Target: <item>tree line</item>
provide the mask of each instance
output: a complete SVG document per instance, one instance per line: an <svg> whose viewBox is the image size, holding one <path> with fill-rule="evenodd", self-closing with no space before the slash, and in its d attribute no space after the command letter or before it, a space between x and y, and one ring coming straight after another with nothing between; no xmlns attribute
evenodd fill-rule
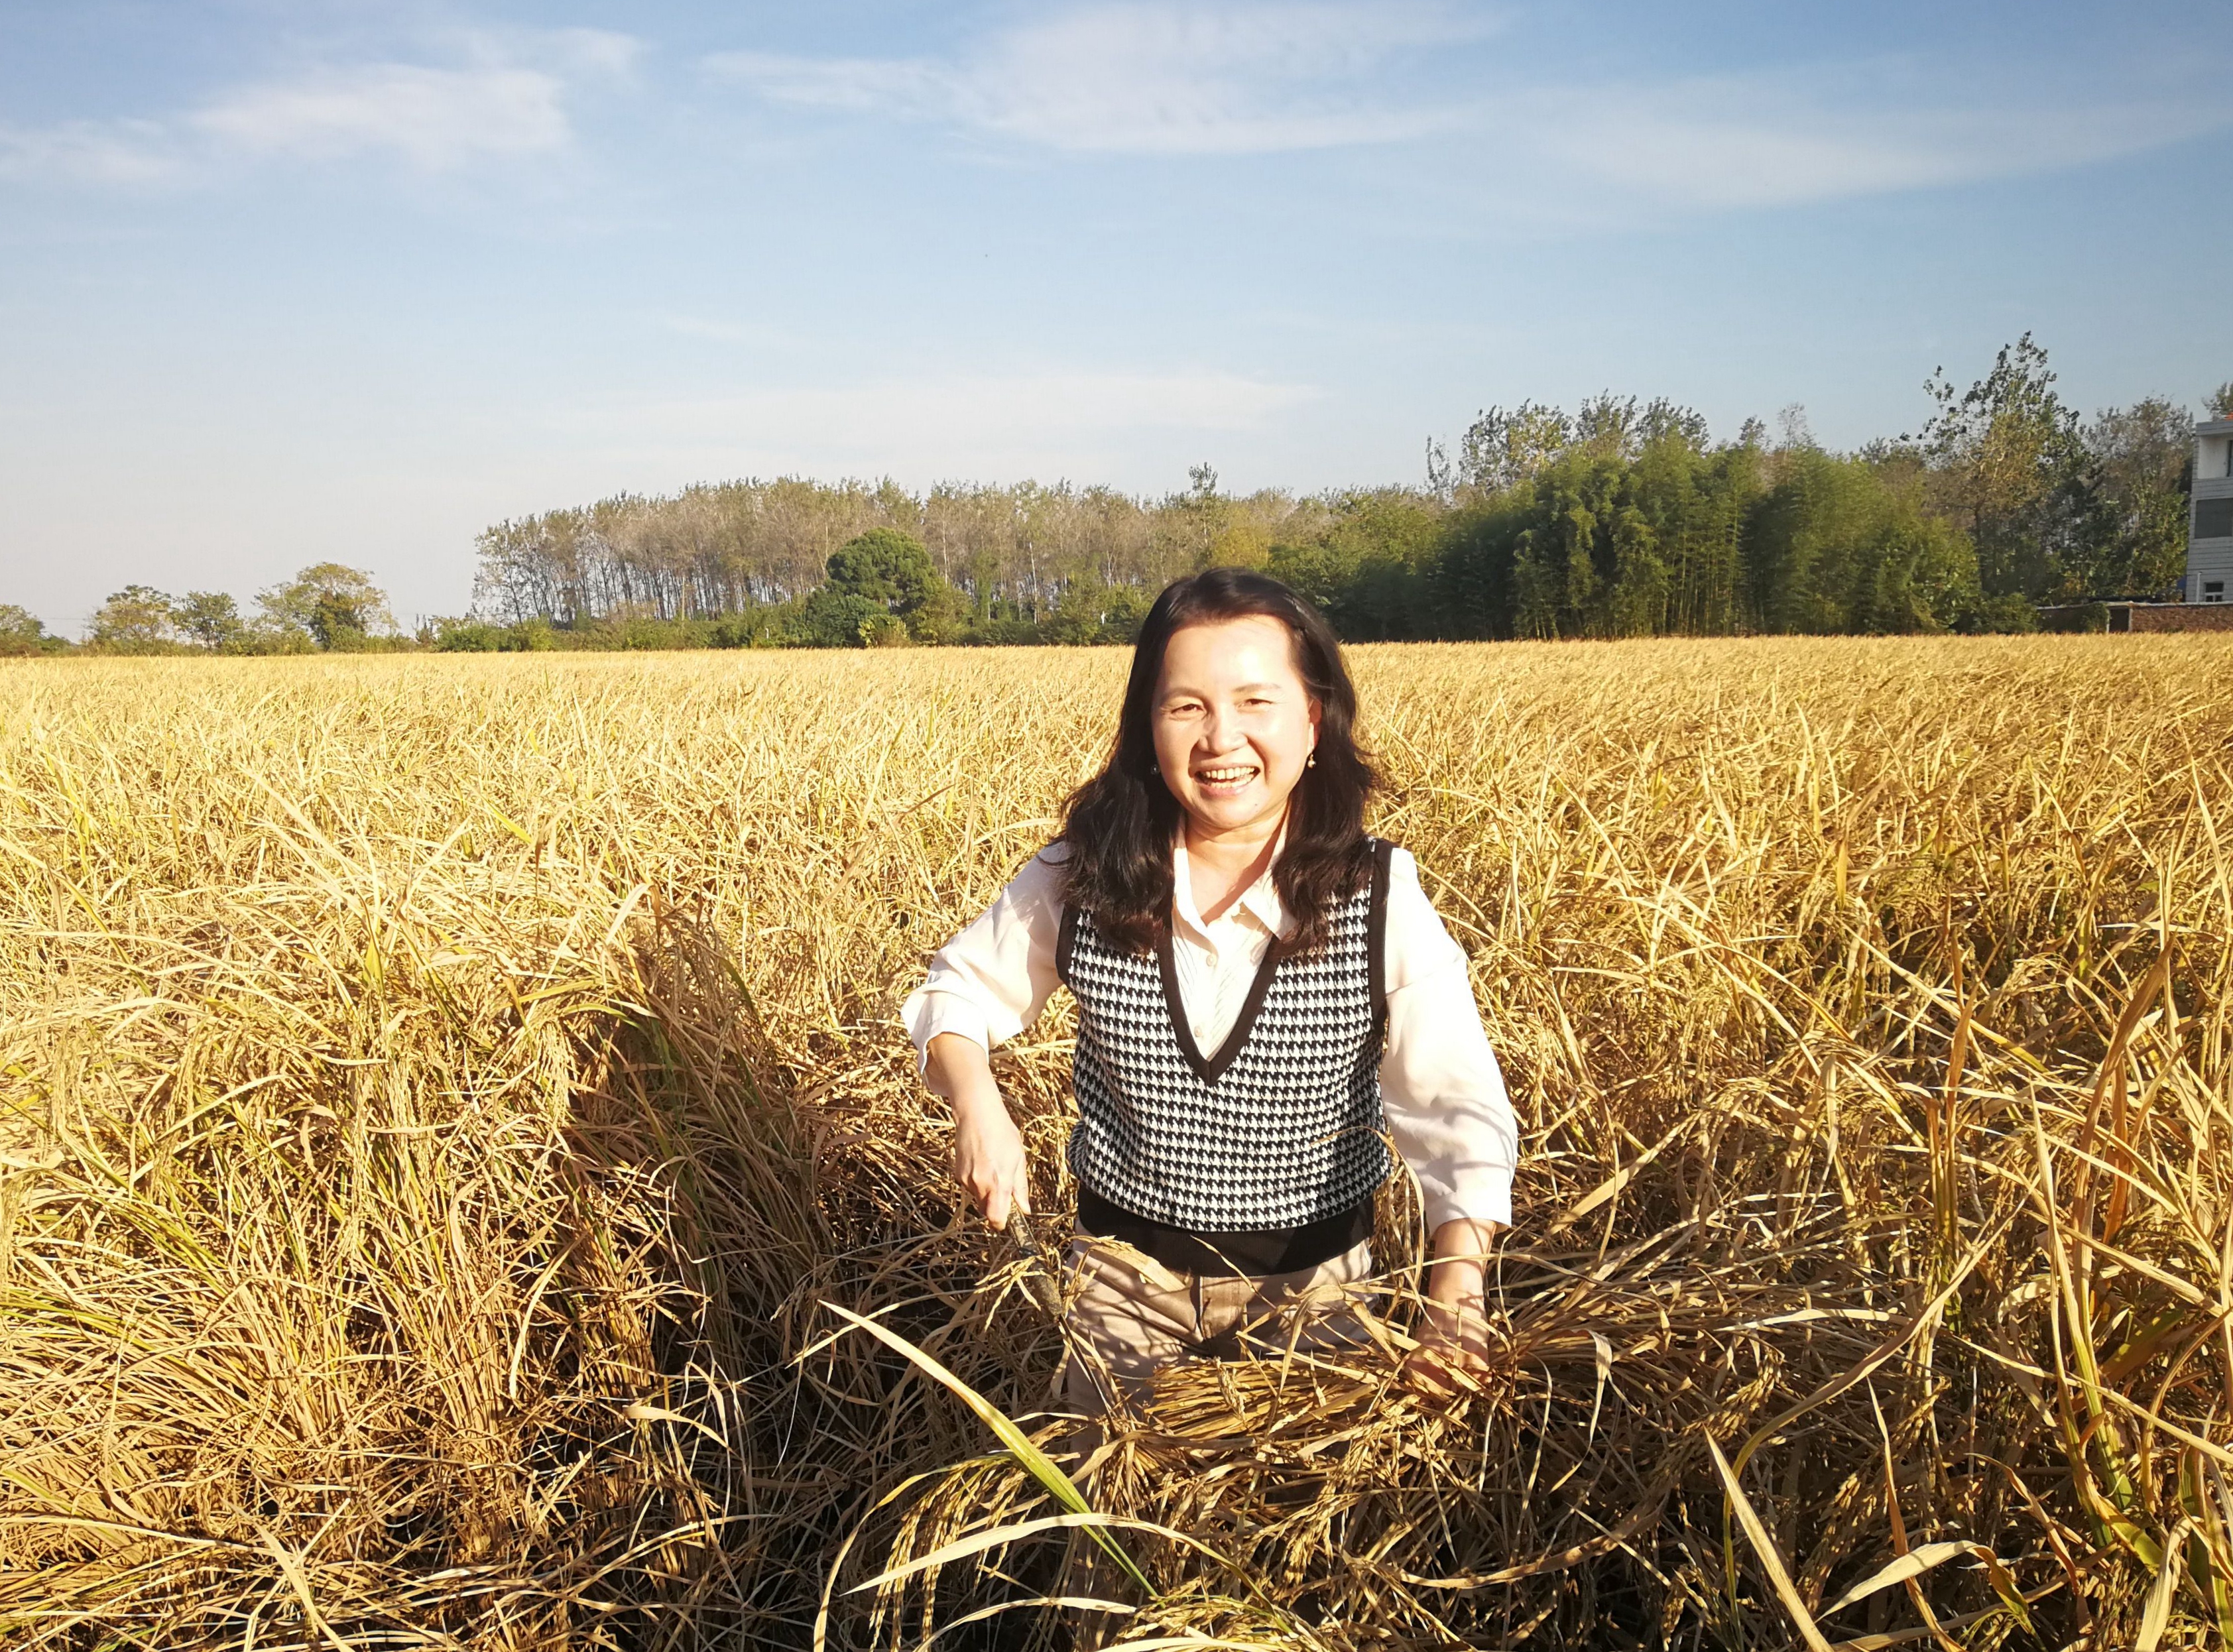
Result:
<svg viewBox="0 0 2233 1652"><path fill-rule="evenodd" d="M1279 490L1228 496L1201 465L1185 491L1152 500L1070 485L943 486L918 496L886 484L735 481L656 497L629 495L498 524L482 534L475 621L443 633L452 647L563 646L569 637L664 634L719 645L1122 641L1163 582L1217 563L1261 567L1310 595L1350 640L2027 629L2042 608L2171 595L2184 568L2192 413L2161 396L2083 419L2060 397L2046 353L2027 334L1966 388L1935 372L1922 430L1839 454L1820 446L1794 408L1774 435L1756 420L1719 443L1693 409L1606 393L1571 412L1535 403L1485 410L1450 453L1430 443L1423 484L1299 497ZM908 569L869 578L852 565L873 542L879 567ZM2210 399L2212 412L2233 411L2230 384Z"/></svg>
<svg viewBox="0 0 2233 1652"><path fill-rule="evenodd" d="M82 647L91 652L124 654L206 653L257 654L395 650L419 641L399 634L383 592L368 574L337 563L322 563L302 569L295 577L258 594L254 611L244 614L233 596L223 592L192 591L179 598L139 583L111 595L90 619ZM0 655L69 652L69 641L48 634L42 622L18 605L0 604Z"/></svg>
<svg viewBox="0 0 2233 1652"><path fill-rule="evenodd" d="M1966 388L1934 372L1923 428L1840 454L1816 443L1798 408L1717 442L1694 409L1605 393L1572 412L1533 402L1484 410L1450 452L1430 442L1422 484L1299 496L1273 489L1236 497L1200 465L1185 490L1151 500L1100 487L944 485L916 495L890 483L744 480L615 498L498 524L480 534L472 613L399 634L368 576L327 563L262 595L251 617L220 593L119 592L94 619L87 645L119 651L194 647L231 653L411 646L452 649L1123 642L1169 579L1208 565L1259 566L1309 595L1351 641L2028 630L2043 608L2171 595L2184 568L2193 413L2161 396L2083 418L2060 398L2046 352L2026 334ZM0 608L0 650L27 651L22 611ZM2207 400L2211 413L2233 416L2230 383Z"/></svg>

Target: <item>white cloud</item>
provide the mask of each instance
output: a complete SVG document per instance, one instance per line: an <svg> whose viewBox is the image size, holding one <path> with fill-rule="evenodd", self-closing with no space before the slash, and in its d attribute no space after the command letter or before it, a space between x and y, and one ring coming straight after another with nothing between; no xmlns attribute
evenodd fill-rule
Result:
<svg viewBox="0 0 2233 1652"><path fill-rule="evenodd" d="M186 161L169 133L158 123L139 120L75 121L49 128L22 131L0 127L0 176L112 185L140 185L166 181L184 170Z"/></svg>
<svg viewBox="0 0 2233 1652"><path fill-rule="evenodd" d="M392 152L426 171L445 170L478 158L526 156L561 147L570 137L559 79L541 70L518 67L435 68L401 63L379 63L315 72L298 80L245 88L193 114L190 126L221 144L248 154L320 159L379 151Z"/></svg>
<svg viewBox="0 0 2233 1652"><path fill-rule="evenodd" d="M587 28L565 28L528 38L522 46L522 55L531 58L540 53L563 68L622 80L634 74L644 54L643 42L633 36L609 30Z"/></svg>
<svg viewBox="0 0 2233 1652"><path fill-rule="evenodd" d="M2169 101L2147 104L2035 102L2016 109L1887 96L1872 101L1790 75L1692 81L1659 88L1625 86L1529 94L1517 101L1507 140L1551 166L1580 173L1610 198L1672 207L1756 208L1807 204L2047 172L2156 148L2228 124L2225 114Z"/></svg>
<svg viewBox="0 0 2233 1652"><path fill-rule="evenodd" d="M439 42L450 63L391 61L313 65L290 75L239 87L172 119L71 122L41 129L0 129L0 176L96 185L152 184L206 178L231 163L275 159L326 160L382 154L425 172L450 171L477 162L530 158L563 150L572 139L568 95L593 81L625 81L635 73L642 46L632 37L602 29L566 29L544 31L456 35Z"/></svg>
<svg viewBox="0 0 2233 1652"><path fill-rule="evenodd" d="M823 58L732 52L707 60L714 72L780 104L913 120L1058 151L1178 155L1235 154L1437 140L1412 177L1527 218L1571 224L1644 211L1773 208L2043 172L2159 147L2230 124L2220 105L2175 92L2145 99L2006 75L1971 75L1891 60L1761 70L1721 77L1592 84L1525 79L1522 66L1465 49L1497 32L1489 16L1431 3L1359 4L1334 0L1186 5L1135 0L1070 9L993 33L948 58Z"/></svg>
<svg viewBox="0 0 2233 1652"><path fill-rule="evenodd" d="M736 397L576 409L555 420L564 437L628 459L720 475L805 471L817 473L898 472L921 480L946 474L1092 474L1126 439L1142 433L1234 433L1260 430L1320 394L1314 387L1213 371L1149 372L1058 370L1035 373L900 377L846 386L773 389Z"/></svg>
<svg viewBox="0 0 2233 1652"><path fill-rule="evenodd" d="M709 59L709 68L776 101L801 106L898 114L1064 150L1180 155L1262 153L1399 141L1449 127L1451 111L1369 93L1361 85L1371 71L1403 52L1480 36L1488 25L1436 4L1311 2L1218 6L1130 3L1084 7L1004 31L961 60L815 58L731 52Z"/></svg>

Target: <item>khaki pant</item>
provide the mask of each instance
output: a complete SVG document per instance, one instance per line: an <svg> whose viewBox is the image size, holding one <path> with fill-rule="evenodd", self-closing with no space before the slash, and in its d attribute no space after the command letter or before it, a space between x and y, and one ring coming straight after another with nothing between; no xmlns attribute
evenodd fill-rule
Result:
<svg viewBox="0 0 2233 1652"><path fill-rule="evenodd" d="M1264 1277L1205 1277L1165 1268L1132 1249L1081 1233L1073 1237L1068 1252L1073 1296L1068 1322L1072 1347L1064 1374L1064 1402L1084 1419L1070 1438L1083 1488L1092 1496L1088 1464L1106 1437L1099 1418L1110 1403L1143 1397L1159 1368L1187 1359L1279 1358L1291 1348L1318 1352L1367 1339L1344 1288L1367 1277L1372 1268L1369 1241L1310 1269ZM1131 1591L1117 1569L1083 1532L1074 1534L1060 1593L1070 1599L1124 1600ZM1071 1616L1073 1649L1096 1649L1123 1636L1118 1614L1079 1610Z"/></svg>
<svg viewBox="0 0 2233 1652"><path fill-rule="evenodd" d="M1072 1238L1068 1254L1075 1294L1068 1319L1074 1343L1064 1387L1069 1406L1089 1415L1101 1412L1105 1399L1141 1397L1160 1367L1184 1359L1276 1358L1291 1347L1317 1352L1365 1339L1344 1288L1368 1276L1372 1267L1369 1241L1310 1269L1269 1276L1227 1278L1195 1275L1163 1267L1128 1247L1080 1233ZM1090 1366L1098 1366L1116 1391L1103 1396Z"/></svg>

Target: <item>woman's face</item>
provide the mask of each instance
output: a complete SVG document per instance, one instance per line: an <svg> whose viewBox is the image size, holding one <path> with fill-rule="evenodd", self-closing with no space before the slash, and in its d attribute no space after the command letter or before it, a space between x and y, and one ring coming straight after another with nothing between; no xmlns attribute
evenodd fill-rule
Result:
<svg viewBox="0 0 2233 1652"><path fill-rule="evenodd" d="M1156 759L1164 784L1201 832L1225 832L1257 825L1281 815L1316 744L1319 713L1296 668L1289 628L1268 616L1252 616L1183 628L1172 634L1164 653L1151 711Z"/></svg>

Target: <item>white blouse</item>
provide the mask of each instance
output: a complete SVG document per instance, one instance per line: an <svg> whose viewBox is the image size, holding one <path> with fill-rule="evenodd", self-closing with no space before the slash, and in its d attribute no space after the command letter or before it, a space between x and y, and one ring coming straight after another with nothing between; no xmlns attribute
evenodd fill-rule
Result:
<svg viewBox="0 0 2233 1652"><path fill-rule="evenodd" d="M1392 1141L1421 1185L1429 1230L1466 1217L1508 1226L1518 1141L1514 1114L1472 995L1466 956L1447 932L1420 884L1416 860L1401 848L1393 853L1385 928L1387 1041L1380 1071L1385 1121ZM1058 843L1032 858L985 913L934 955L925 983L907 1000L902 1013L920 1058L939 1033L957 1033L990 1050L1032 1024L1058 983L1055 960L1061 924L1061 866L1068 850ZM1174 952L1181 1001L1202 1056L1211 1058L1231 1033L1272 938L1292 931L1269 870L1212 920L1204 922L1195 902L1183 843L1175 848Z"/></svg>

